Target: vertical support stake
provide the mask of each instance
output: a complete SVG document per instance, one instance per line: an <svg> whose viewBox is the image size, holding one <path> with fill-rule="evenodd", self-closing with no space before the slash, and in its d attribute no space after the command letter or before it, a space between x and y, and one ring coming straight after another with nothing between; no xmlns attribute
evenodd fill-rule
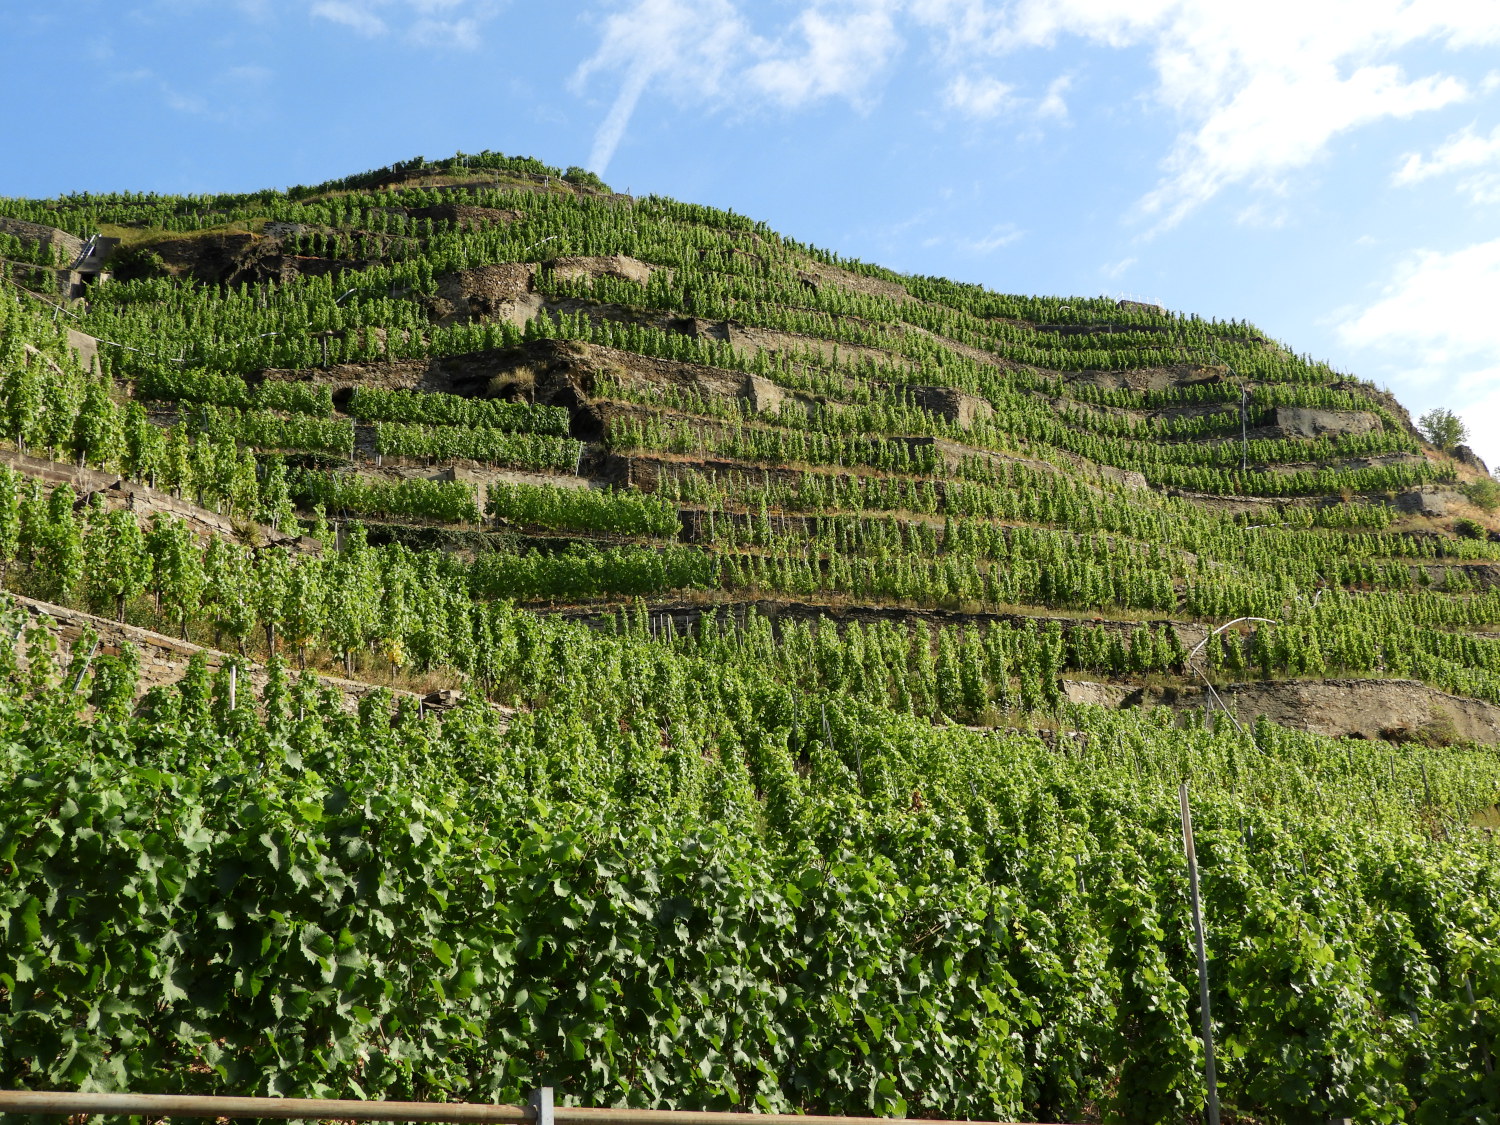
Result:
<svg viewBox="0 0 1500 1125"><path fill-rule="evenodd" d="M97 638L92 645L78 674L73 684L72 690L75 694L79 691L94 658L99 648L99 642Z"/></svg>
<svg viewBox="0 0 1500 1125"><path fill-rule="evenodd" d="M1220 1119L1205 943L1200 901L1198 873L1188 794L1188 784L1185 779L1180 786L1180 811L1185 853L1189 875L1191 902L1200 988L1200 1008L1202 1035L1205 1052L1205 1072L1208 1102L1208 1125L1220 1125Z"/></svg>
<svg viewBox="0 0 1500 1125"><path fill-rule="evenodd" d="M1464 985L1466 997L1470 1010L1470 1017L1478 1033L1479 1045L1486 1075L1493 1075L1493 1067L1492 1054L1481 1024L1479 1022L1475 998L1469 973L1465 971L1464 978Z"/></svg>
<svg viewBox="0 0 1500 1125"><path fill-rule="evenodd" d="M554 1125L554 1092L552 1087L548 1086L532 1090L528 1104L528 1108L530 1116L530 1125Z"/></svg>
<svg viewBox="0 0 1500 1125"><path fill-rule="evenodd" d="M228 699L229 709L232 713L237 708L237 676L238 666L236 662L231 662L229 666Z"/></svg>

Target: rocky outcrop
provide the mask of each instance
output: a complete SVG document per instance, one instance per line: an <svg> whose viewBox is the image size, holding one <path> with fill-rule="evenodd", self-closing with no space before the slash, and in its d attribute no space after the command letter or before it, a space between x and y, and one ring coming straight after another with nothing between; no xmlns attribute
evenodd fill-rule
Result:
<svg viewBox="0 0 1500 1125"><path fill-rule="evenodd" d="M1066 373L1065 377L1070 384L1094 386L1104 389L1121 389L1133 391L1158 391L1171 388L1224 382L1230 370L1225 366L1193 363L1183 363L1165 367L1152 367L1127 370L1090 370Z"/></svg>
<svg viewBox="0 0 1500 1125"><path fill-rule="evenodd" d="M94 337L83 333L71 328L65 328L67 344L76 354L80 364L86 371L94 369L98 364L98 349L99 341Z"/></svg>
<svg viewBox="0 0 1500 1125"><path fill-rule="evenodd" d="M906 304L915 300L903 285L896 282L857 273L819 261L810 261L803 270L798 271L798 277L810 291L815 292L826 285ZM750 234L751 239L758 243L760 237Z"/></svg>
<svg viewBox="0 0 1500 1125"><path fill-rule="evenodd" d="M647 284L655 271L662 268L624 255L597 256L565 256L549 260L546 264L558 280L570 280L585 278L611 277L643 285Z"/></svg>
<svg viewBox="0 0 1500 1125"><path fill-rule="evenodd" d="M1452 505L1462 501L1461 495L1454 490L1431 485L1426 485L1400 493L1393 499L1393 506L1402 513L1441 517L1447 515Z"/></svg>
<svg viewBox="0 0 1500 1125"><path fill-rule="evenodd" d="M1380 679L1332 679L1249 682L1215 685L1218 696L1243 724L1262 716L1280 725L1322 735L1403 741L1416 739L1500 742L1500 707L1470 698L1452 695L1414 680ZM1219 709L1219 704L1204 687L1146 687L1078 681L1063 681L1064 695L1071 702L1115 708L1158 707L1207 712Z"/></svg>
<svg viewBox="0 0 1500 1125"><path fill-rule="evenodd" d="M992 405L985 399L949 387L933 386L910 386L905 388L915 404L924 410L944 418L964 428L970 428L975 421L992 417L994 413Z"/></svg>
<svg viewBox="0 0 1500 1125"><path fill-rule="evenodd" d="M426 206L406 209L405 214L410 217L451 224L459 229L478 229L490 225L505 225L521 220L524 216L521 211L450 202L445 202Z"/></svg>
<svg viewBox="0 0 1500 1125"><path fill-rule="evenodd" d="M1452 450L1452 455L1459 463L1474 469L1484 475L1489 476L1489 471L1485 462L1466 444L1459 444Z"/></svg>
<svg viewBox="0 0 1500 1125"><path fill-rule="evenodd" d="M151 245L173 275L191 277L208 284L234 286L289 281L300 275L316 276L368 269L371 262L360 259L332 259L285 253L282 239L251 233L218 233L162 241Z"/></svg>
<svg viewBox="0 0 1500 1125"><path fill-rule="evenodd" d="M436 294L423 300L429 315L442 326L480 319L502 321L521 327L543 307L543 298L532 288L536 267L529 263L505 263L475 267L437 279Z"/></svg>
<svg viewBox="0 0 1500 1125"><path fill-rule="evenodd" d="M1284 438L1312 438L1324 436L1360 435L1379 431L1383 427L1380 419L1372 414L1361 411L1331 410L1292 406L1276 406L1274 410L1274 426Z"/></svg>
<svg viewBox="0 0 1500 1125"><path fill-rule="evenodd" d="M59 257L70 263L78 258L83 248L83 241L76 236L53 227L4 216L0 216L0 232L46 248L52 248Z"/></svg>

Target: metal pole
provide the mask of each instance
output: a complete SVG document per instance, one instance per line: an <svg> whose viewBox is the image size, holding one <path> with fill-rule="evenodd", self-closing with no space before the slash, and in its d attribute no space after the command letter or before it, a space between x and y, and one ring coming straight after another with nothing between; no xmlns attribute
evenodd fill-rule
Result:
<svg viewBox="0 0 1500 1125"><path fill-rule="evenodd" d="M1208 1125L1220 1125L1220 1119L1205 942L1201 911L1198 874L1188 792L1188 784L1185 779L1180 786L1180 809L1183 838L1189 876L1191 901L1200 989L1200 1008L1202 1035L1205 1052L1205 1072L1208 1102Z"/></svg>
<svg viewBox="0 0 1500 1125"><path fill-rule="evenodd" d="M1486 1076L1493 1074L1493 1064L1491 1054L1483 1028L1479 1021L1475 998L1469 973L1466 971L1464 975L1464 985L1466 997L1469 1006L1471 1022L1477 1031Z"/></svg>
<svg viewBox="0 0 1500 1125"><path fill-rule="evenodd" d="M528 1115L533 1125L555 1125L554 1106L554 1091L552 1087L548 1086L533 1090L529 1100L528 1109Z"/></svg>
<svg viewBox="0 0 1500 1125"><path fill-rule="evenodd" d="M457 1103L390 1102L316 1099L58 1092L44 1091L0 1091L0 1113L65 1116L107 1114L143 1117L313 1119L341 1118L346 1120L466 1122L490 1125L523 1125L530 1117L522 1107Z"/></svg>
<svg viewBox="0 0 1500 1125"><path fill-rule="evenodd" d="M1248 393L1241 382L1241 405L1242 441L1242 472L1248 472L1248 445L1247 422L1247 405Z"/></svg>
<svg viewBox="0 0 1500 1125"><path fill-rule="evenodd" d="M554 1107L551 1087L535 1091L528 1106L460 1103L248 1097L0 1090L0 1114L68 1116L105 1114L151 1118L241 1118L478 1123L485 1125L889 1125L891 1118L791 1114L562 1107ZM977 1125L971 1122L924 1121L922 1125ZM995 1121L978 1125L1003 1125Z"/></svg>
<svg viewBox="0 0 1500 1125"><path fill-rule="evenodd" d="M87 674L93 659L98 651L100 642L96 639L93 643L73 684L72 689L74 693L78 692Z"/></svg>

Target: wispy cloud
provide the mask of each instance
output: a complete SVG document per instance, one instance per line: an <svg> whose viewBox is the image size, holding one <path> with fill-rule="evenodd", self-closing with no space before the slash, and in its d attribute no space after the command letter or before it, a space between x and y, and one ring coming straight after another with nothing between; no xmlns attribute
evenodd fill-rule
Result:
<svg viewBox="0 0 1500 1125"><path fill-rule="evenodd" d="M361 35L371 37L385 35L389 29L387 23L374 9L378 6L385 6L377 0L316 0L311 9L312 16L347 27Z"/></svg>
<svg viewBox="0 0 1500 1125"><path fill-rule="evenodd" d="M618 74L619 86L595 137L589 166L601 173L613 157L643 93L653 83L670 97L716 108L765 103L792 110L824 98L840 98L862 108L902 43L894 24L898 0L852 0L808 4L778 35L758 35L733 0L634 0L602 20L599 48L574 72L573 89L583 91L595 75Z"/></svg>
<svg viewBox="0 0 1500 1125"><path fill-rule="evenodd" d="M1365 350L1375 363L1383 364L1393 386L1418 401L1457 409L1469 424L1479 452L1493 462L1500 458L1500 321L1493 316L1494 294L1500 290L1500 238L1447 252L1418 251L1400 263L1377 299L1346 317L1336 330L1345 345Z"/></svg>
<svg viewBox="0 0 1500 1125"><path fill-rule="evenodd" d="M857 0L841 4L815 3L798 15L789 34L765 48L771 56L750 67L745 76L748 87L785 107L797 107L825 97L840 97L860 106L902 45L894 23L896 0Z"/></svg>
<svg viewBox="0 0 1500 1125"><path fill-rule="evenodd" d="M1500 366L1500 320L1493 316L1494 293L1500 292L1500 238L1449 252L1420 250L1401 263L1379 299L1338 326L1343 341L1357 347L1396 346L1423 352L1441 365L1455 359L1482 357Z"/></svg>
<svg viewBox="0 0 1500 1125"><path fill-rule="evenodd" d="M1291 0L1264 0L1253 7L1214 0L1022 0L1010 6L981 0L916 0L915 12L940 33L949 56L1001 58L1022 50L1049 47L1070 36L1112 48L1147 48L1156 77L1152 100L1178 118L1184 127L1164 159L1162 180L1140 202L1140 214L1161 225L1170 225L1232 185L1275 190L1294 172L1320 159L1335 136L1383 119L1406 118L1454 104L1471 93L1456 76L1440 73L1409 77L1390 56L1419 42L1464 47L1500 42L1500 9L1493 5L1423 5L1401 0L1324 0L1312 5Z"/></svg>
<svg viewBox="0 0 1500 1125"><path fill-rule="evenodd" d="M929 248L946 247L960 253L975 256L987 256L1020 240L1026 233L1010 222L994 225L988 232L972 236L960 235L940 235L923 239L922 246Z"/></svg>
<svg viewBox="0 0 1500 1125"><path fill-rule="evenodd" d="M611 161L647 84L657 78L669 92L716 101L724 90L727 76L754 37L730 0L705 0L694 4L685 0L637 0L627 8L615 12L603 21L599 49L573 73L572 88L581 92L596 73L618 73L622 80L607 114L597 130L588 166L601 173Z"/></svg>
<svg viewBox="0 0 1500 1125"><path fill-rule="evenodd" d="M1411 153L1392 179L1396 185L1410 185L1438 177L1460 174L1457 186L1477 204L1500 203L1500 126L1495 127L1487 136L1478 133L1471 126L1445 139L1429 156Z"/></svg>
<svg viewBox="0 0 1500 1125"><path fill-rule="evenodd" d="M1073 38L1108 48L1146 50L1155 76L1149 101L1181 122L1178 137L1162 158L1160 182L1139 201L1137 215L1159 227L1172 225L1231 186L1272 193L1291 184L1293 174L1321 160L1336 137L1379 121L1414 117L1469 99L1475 93L1454 73L1407 74L1398 53L1416 46L1467 48L1500 43L1500 5L1421 3L1405 0L1268 0L1252 6L1209 0L804 0L781 29L754 30L766 17L746 0L628 0L602 21L599 47L575 75L577 89L598 74L616 74L619 87L594 142L596 171L611 158L641 97L650 86L715 109L765 104L792 111L824 98L841 98L858 109L869 106L911 39L921 39L937 64L931 68L933 95L947 111L980 121L1027 113L1036 120L1066 120L1071 76L1058 77L1041 93L1027 92L1007 70L1010 57Z"/></svg>
<svg viewBox="0 0 1500 1125"><path fill-rule="evenodd" d="M346 27L363 37L376 38L398 31L404 40L416 46L470 50L482 45L482 27L495 15L498 5L496 0L315 0L310 9L311 16Z"/></svg>
<svg viewBox="0 0 1500 1125"><path fill-rule="evenodd" d="M1073 80L1071 75L1062 75L1049 84L1045 95L1037 107L1037 116L1044 118L1066 119L1068 115L1067 103L1063 95L1071 88Z"/></svg>
<svg viewBox="0 0 1500 1125"><path fill-rule="evenodd" d="M410 41L420 46L441 47L469 50L475 50L481 46L480 21L473 16L454 19L423 18L415 22L406 34Z"/></svg>
<svg viewBox="0 0 1500 1125"><path fill-rule="evenodd" d="M991 118L1015 107L1018 103L1014 87L993 77L982 76L975 79L962 73L951 81L944 92L944 105L972 118Z"/></svg>

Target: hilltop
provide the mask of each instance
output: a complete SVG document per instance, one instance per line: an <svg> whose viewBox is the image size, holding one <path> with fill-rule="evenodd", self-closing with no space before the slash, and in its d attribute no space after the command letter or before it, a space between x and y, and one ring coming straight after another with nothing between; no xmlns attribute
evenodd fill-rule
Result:
<svg viewBox="0 0 1500 1125"><path fill-rule="evenodd" d="M361 520L376 542L454 545L496 591L539 608L606 607L639 596L689 628L702 612L847 618L869 608L887 617L1062 622L1067 648L1060 674L1151 689L1200 682L1182 655L1230 617L1263 617L1207 648L1216 678L1396 675L1500 704L1500 686L1451 650L1458 637L1419 630L1326 652L1336 629L1368 619L1369 593L1398 590L1446 618L1496 581L1493 517L1470 501L1484 466L1423 444L1404 409L1385 392L1296 354L1246 323L1218 323L1125 301L1015 297L842 260L730 212L611 193L593 177L487 153L435 163L421 160L290 192L182 199L108 195L7 203L12 284L31 291L17 310L110 342L88 346L119 400L91 450L69 438L52 446L239 515ZM230 441L279 495L232 497L184 451ZM87 273L22 266L71 251L102 230L119 243ZM1355 711L1361 733L1420 727L1433 716L1424 706ZM376 646L406 641L367 631L355 644L307 637L351 670ZM1281 707L1284 718L1335 734L1337 725ZM1130 638L1145 633L1160 651L1129 658ZM1485 601L1453 625L1484 626ZM46 306L75 292L65 320ZM1120 694L1067 688L1095 702ZM462 662L433 652L426 667ZM987 705L955 717L982 722Z"/></svg>
<svg viewBox="0 0 1500 1125"><path fill-rule="evenodd" d="M207 859L173 850L192 882L200 960L113 970L115 985L199 1009L91 1032L94 1055L16 1047L0 1064L5 1085L96 1079L123 1056L122 1073L154 1084L185 1058L206 1063L202 1083L510 1097L543 1070L577 1098L654 1103L1090 1120L1186 1114L1198 1101L1195 995L1173 840L1177 783L1191 774L1202 801L1227 1075L1245 1113L1458 1112L1486 1097L1471 1073L1467 989L1496 989L1491 953L1470 953L1496 898L1487 824L1500 793L1500 526L1490 474L1466 448L1439 449L1391 395L1245 324L1104 298L1017 296L850 261L732 212L610 191L596 176L495 154L419 159L320 185L226 196L76 195L0 202L0 581L13 593L8 675L14 776L40 771L59 785L96 770L125 792L162 784L218 836L204 855L260 854L281 831L312 851L352 850L288 882L280 843L258 860L240 859L269 903L305 921L303 962L214 951L214 917L260 934L261 906L226 906ZM1270 1012L1256 975L1300 981L1325 962L1337 982ZM101 988L54 960L46 999L57 1027L69 1024L75 991ZM16 923L17 950L88 926L51 899L47 926ZM353 919L379 864L400 875L373 930ZM280 988L300 980L301 1014L250 1002L245 972ZM42 892L10 891L0 909L40 919ZM254 837L213 801L240 784ZM91 831L122 808L64 816L62 836ZM361 975L371 966L414 975L408 997ZM30 789L3 811L14 859ZM227 1012L284 1029L290 1040L232 1027ZM1286 1055L1283 1028L1328 1037ZM1299 941L1317 946L1305 965L1275 961ZM1457 896L1440 925L1422 894ZM0 992L22 997L21 978L0 975Z"/></svg>

